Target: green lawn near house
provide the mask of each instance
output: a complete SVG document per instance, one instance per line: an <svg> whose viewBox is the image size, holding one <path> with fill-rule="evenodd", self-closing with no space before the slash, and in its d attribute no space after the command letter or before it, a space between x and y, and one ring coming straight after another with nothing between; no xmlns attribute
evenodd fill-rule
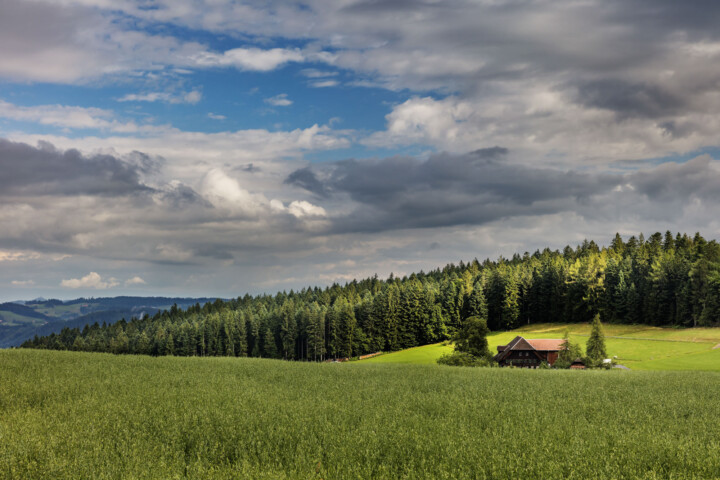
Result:
<svg viewBox="0 0 720 480"><path fill-rule="evenodd" d="M618 356L616 361L632 369L645 370L697 370L720 371L720 349L712 350L720 341L720 328L677 329L634 325L611 325L603 325L609 357ZM496 352L498 345L505 345L518 335L529 339L548 338L562 338L566 331L570 331L570 339L584 347L590 332L590 324L541 324L522 327L509 332L493 332L487 337L491 351ZM390 353L360 362L365 363L403 363L432 364L444 353L452 351L451 345L435 344Z"/></svg>

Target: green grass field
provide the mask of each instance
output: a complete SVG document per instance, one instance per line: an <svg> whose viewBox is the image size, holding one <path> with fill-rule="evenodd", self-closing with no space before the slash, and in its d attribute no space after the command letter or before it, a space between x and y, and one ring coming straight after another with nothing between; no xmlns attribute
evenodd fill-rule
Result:
<svg viewBox="0 0 720 480"><path fill-rule="evenodd" d="M602 479L719 478L720 471L720 374L705 372L546 371L542 370L453 368L433 365L318 364L254 359L153 357L29 350L0 350L0 478L16 479L81 478L110 479L142 478L255 479L394 479L535 478Z"/></svg>
<svg viewBox="0 0 720 480"><path fill-rule="evenodd" d="M680 329L624 325L604 325L608 355L618 357L618 362L632 369L643 370L689 370L720 371L720 348L712 349L720 343L720 328ZM590 326L585 324L544 324L523 327L513 331L491 333L488 337L490 348L495 353L497 346L506 344L516 336L520 335L530 339L541 338L562 338L566 330L570 331L570 339L584 346L588 338ZM386 354L362 361L360 363L401 363L434 364L443 353L453 351L450 345L434 344Z"/></svg>
<svg viewBox="0 0 720 480"><path fill-rule="evenodd" d="M434 344L411 348L400 351L388 353L360 361L363 363L375 363L382 364L389 363L412 364L436 364L437 359L443 354L453 351L453 346L440 344Z"/></svg>

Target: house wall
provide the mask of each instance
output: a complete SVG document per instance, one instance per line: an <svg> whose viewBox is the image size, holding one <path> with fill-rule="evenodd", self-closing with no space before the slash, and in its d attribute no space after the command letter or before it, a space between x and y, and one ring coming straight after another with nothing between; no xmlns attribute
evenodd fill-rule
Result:
<svg viewBox="0 0 720 480"><path fill-rule="evenodd" d="M513 351L501 362L501 366L508 366L512 365L518 367L525 367L532 368L540 365L545 360L551 367L557 360L560 352L552 352L538 351L534 352L530 351ZM529 354L526 357L525 353Z"/></svg>
<svg viewBox="0 0 720 480"><path fill-rule="evenodd" d="M502 361L501 366L508 366L512 365L518 367L531 368L536 367L540 365L541 361L533 352L529 351L513 351Z"/></svg>
<svg viewBox="0 0 720 480"><path fill-rule="evenodd" d="M552 367L557 360L559 356L559 352L547 352L547 361Z"/></svg>

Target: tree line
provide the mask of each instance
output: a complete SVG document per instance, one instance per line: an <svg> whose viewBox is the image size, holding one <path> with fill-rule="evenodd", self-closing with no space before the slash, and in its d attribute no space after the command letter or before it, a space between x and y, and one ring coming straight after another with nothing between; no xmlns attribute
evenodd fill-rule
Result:
<svg viewBox="0 0 720 480"><path fill-rule="evenodd" d="M491 331L514 329L524 324L562 322L589 322L599 313L603 322L687 327L720 325L720 245L715 241L706 241L699 233L692 236L655 233L646 240L642 234L624 240L618 233L606 248L587 240L573 249L570 245L561 250L546 249L505 258L447 265L441 269L382 280L376 276L326 288L313 287L272 295L244 296L232 300L198 304L184 311L175 307L152 316L75 328L27 341L21 347L157 355L204 356L244 356L317 361L413 347L452 338L468 317L482 318Z"/></svg>

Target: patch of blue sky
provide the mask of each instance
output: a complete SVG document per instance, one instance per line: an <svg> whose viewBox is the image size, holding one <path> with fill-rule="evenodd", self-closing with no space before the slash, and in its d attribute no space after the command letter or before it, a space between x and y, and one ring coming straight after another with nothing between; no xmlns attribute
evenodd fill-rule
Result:
<svg viewBox="0 0 720 480"><path fill-rule="evenodd" d="M394 91L378 87L357 85L358 74L322 63L290 62L270 72L241 71L233 67L218 67L176 70L170 67L140 74L89 82L79 86L50 84L0 84L0 98L19 106L60 105L103 109L115 113L111 119L121 123L133 121L139 125L171 125L181 130L209 133L250 129L283 130L304 129L316 124L366 133L383 130L386 126L386 116L392 108L415 94L407 90ZM172 36L181 40L202 43L211 51L221 53L233 48L302 48L307 41L226 35L200 31L168 24L149 24L125 16L122 20L150 34ZM56 134L60 129L67 137L86 135L85 130L44 127L35 127ZM120 102L127 95L145 96L158 93L161 97L152 102L135 100ZM191 92L199 92L201 97L198 101L186 102L182 97ZM359 146L352 149L355 155L367 156L368 148ZM118 135L116 131L95 131L98 136ZM411 154L412 148L400 148L391 151ZM286 105L271 102L273 98L286 100ZM311 78L305 74L311 68L316 75ZM441 97L424 91L422 95ZM321 158L325 153L317 153L316 157ZM324 72L326 76L318 76L318 72Z"/></svg>
<svg viewBox="0 0 720 480"><path fill-rule="evenodd" d="M646 168L650 165L655 166L667 163L676 163L681 164L703 155L708 155L715 159L720 158L720 147L714 146L710 146L683 153L678 153L660 157L644 159L621 161L615 162L612 170L620 172L631 172L637 170Z"/></svg>
<svg viewBox="0 0 720 480"><path fill-rule="evenodd" d="M76 106L87 108L94 108L113 109L118 106L115 97L122 94L126 87L119 86L103 87L88 85L72 85L37 83L1 83L0 88L0 99L19 106L28 107L44 105L53 105Z"/></svg>
<svg viewBox="0 0 720 480"><path fill-rule="evenodd" d="M118 84L88 84L79 86L50 84L4 84L0 98L19 106L61 105L103 109L115 112L117 121L133 120L141 124L150 119L157 125L170 124L182 130L208 132L249 129L290 130L318 125L331 125L335 128L372 131L385 129L386 117L393 105L403 102L411 95L407 92L397 92L375 87L361 87L350 85L354 77L346 71L322 79L305 77L302 71L311 68L326 71L333 71L325 66L304 63L287 65L270 72L254 72L240 71L234 68L216 68L195 71L172 81L149 81L138 79ZM146 95L152 93L167 94L178 103L159 100L153 101L118 101L127 95ZM203 97L196 103L186 103L179 99L191 91L199 91ZM332 80L336 85L320 88L312 86L316 81ZM270 100L279 96L293 103L287 105L273 105Z"/></svg>
<svg viewBox="0 0 720 480"><path fill-rule="evenodd" d="M657 165L670 162L679 163L684 163L699 156L705 155L709 155L714 158L720 158L720 147L715 146L711 146L688 152L689 153L670 155L656 158L645 161L644 163L649 163Z"/></svg>
<svg viewBox="0 0 720 480"><path fill-rule="evenodd" d="M27 132L32 132L33 135L59 135L71 137L70 133L74 133L76 137L81 137L81 132L70 132L69 130L50 125L39 124L32 122L18 121L0 118L0 137L6 138L14 136L14 134L23 134Z"/></svg>
<svg viewBox="0 0 720 480"><path fill-rule="evenodd" d="M396 92L380 88L351 86L352 76L346 72L339 72L320 81L330 80L338 84L321 88L313 86L318 79L305 77L302 71L311 68L322 69L320 65L303 63L287 65L270 72L250 72L229 68L215 68L197 71L184 76L182 87L172 86L163 91L175 96L196 90L202 94L202 99L196 104L152 102L126 102L122 104L128 114L142 112L153 116L159 124L170 123L181 130L209 132L249 129L288 130L307 128L313 125L331 125L335 128L374 131L385 129L385 117L391 110L392 106L409 98L408 92ZM114 90L102 105L118 110L122 109L116 100L129 93L144 94L157 91L149 85L120 89L113 87L106 90ZM272 98L288 100L287 105L273 104ZM127 111L128 104L137 107ZM96 101L87 104L101 105Z"/></svg>

